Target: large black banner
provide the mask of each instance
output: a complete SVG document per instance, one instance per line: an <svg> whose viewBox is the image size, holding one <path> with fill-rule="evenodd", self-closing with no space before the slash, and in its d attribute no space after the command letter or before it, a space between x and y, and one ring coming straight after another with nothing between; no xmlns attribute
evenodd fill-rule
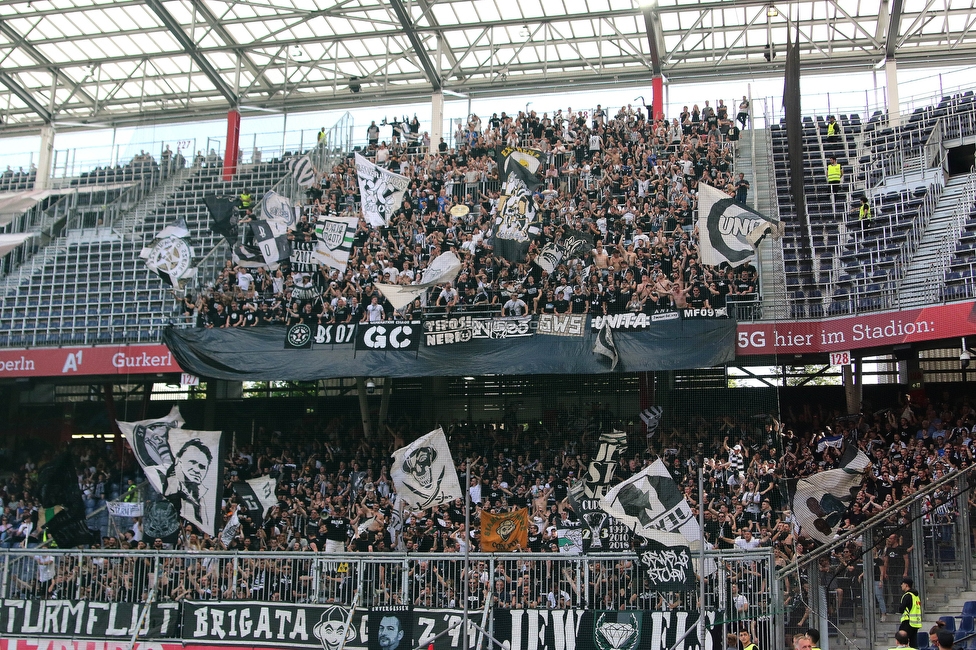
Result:
<svg viewBox="0 0 976 650"><path fill-rule="evenodd" d="M350 608L337 604L297 604L246 601L185 601L181 603L152 603L149 617L140 630L139 640L172 640L188 646L338 650L341 646L349 650L410 650L419 646L431 646L436 650L463 650L462 610L448 609L391 608L353 611L350 620ZM700 647L696 631L699 613L682 611L599 611L576 609L494 609L490 621L482 621L482 611L469 611L468 648L484 647L485 640L475 626L490 626L494 637L514 650L669 650L690 630L679 650L712 650L711 638L707 634L705 648ZM25 636L43 638L130 639L145 605L54 600L46 601L7 599L0 605L0 637ZM715 620L709 611L705 621Z"/></svg>
<svg viewBox="0 0 976 650"><path fill-rule="evenodd" d="M312 350L285 350L282 344L285 334L284 327L211 329L167 329L162 337L183 370L204 377L231 380L310 380L369 375L392 377L447 376L503 374L602 374L609 371L606 362L593 352L597 332L590 326L582 336L547 336L542 340L532 335L531 322L526 336L474 319L472 340L445 347L441 345L419 345L426 334L418 322L408 338L384 324L382 335L374 324L357 327L356 345L313 345ZM679 319L654 323L646 329L614 332L614 339L621 361L619 372L653 371L711 367L735 360L735 321L731 319ZM409 341L408 348L390 347L391 335L396 346ZM410 354L388 354L393 350L411 350Z"/></svg>
<svg viewBox="0 0 976 650"><path fill-rule="evenodd" d="M0 607L0 633L4 636L34 636L67 638L76 637L101 638L131 638L144 611L145 605L129 603L105 603L85 601L51 600L27 600L5 599ZM139 633L141 638L162 639L179 637L179 603L152 603L148 620L144 621Z"/></svg>

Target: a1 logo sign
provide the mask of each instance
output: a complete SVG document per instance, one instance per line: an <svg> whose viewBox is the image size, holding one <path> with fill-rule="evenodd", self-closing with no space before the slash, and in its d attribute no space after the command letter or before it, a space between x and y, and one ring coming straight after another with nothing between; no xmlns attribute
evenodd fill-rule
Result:
<svg viewBox="0 0 976 650"><path fill-rule="evenodd" d="M850 351L845 351L843 352L831 352L829 356L829 365L836 365L843 366L850 365L851 361Z"/></svg>

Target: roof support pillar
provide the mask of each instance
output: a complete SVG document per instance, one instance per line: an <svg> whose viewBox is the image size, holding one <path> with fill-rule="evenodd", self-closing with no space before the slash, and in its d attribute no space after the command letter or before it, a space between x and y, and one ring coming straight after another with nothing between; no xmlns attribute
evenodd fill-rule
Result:
<svg viewBox="0 0 976 650"><path fill-rule="evenodd" d="M54 147L55 133L54 126L50 123L46 123L41 128L41 144L37 167L37 172L33 190L41 190L50 189L51 171Z"/></svg>
<svg viewBox="0 0 976 650"><path fill-rule="evenodd" d="M223 160L223 181L231 181L236 173L239 155L239 145L241 116L239 111L235 107L227 113L227 126L225 152Z"/></svg>
<svg viewBox="0 0 976 650"><path fill-rule="evenodd" d="M431 118L430 145L431 151L435 150L444 134L444 94L441 90L437 90L432 94L431 103Z"/></svg>
<svg viewBox="0 0 976 650"><path fill-rule="evenodd" d="M662 75L654 75L652 79L652 120L664 119L664 81Z"/></svg>
<svg viewBox="0 0 976 650"><path fill-rule="evenodd" d="M888 113L888 122L890 127L896 127L901 125L901 116L899 106L899 94L897 76L897 65L893 56L885 59L886 88Z"/></svg>

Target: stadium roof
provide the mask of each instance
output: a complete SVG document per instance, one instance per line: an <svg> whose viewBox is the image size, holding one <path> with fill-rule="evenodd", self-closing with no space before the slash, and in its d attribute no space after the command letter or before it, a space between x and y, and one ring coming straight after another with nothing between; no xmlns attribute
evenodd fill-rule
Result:
<svg viewBox="0 0 976 650"><path fill-rule="evenodd" d="M673 82L782 74L783 55L766 62L767 42L774 52L783 50L788 26L798 26L805 71L868 70L893 55L901 67L939 67L969 61L976 55L976 0L807 0L785 3L756 0L661 0L654 6L629 0L0 0L0 134L35 132L42 123L54 121L63 127L120 125L216 116L236 105L244 111L294 111L424 101L435 87L475 97L613 86L617 84L648 84L655 68Z"/></svg>

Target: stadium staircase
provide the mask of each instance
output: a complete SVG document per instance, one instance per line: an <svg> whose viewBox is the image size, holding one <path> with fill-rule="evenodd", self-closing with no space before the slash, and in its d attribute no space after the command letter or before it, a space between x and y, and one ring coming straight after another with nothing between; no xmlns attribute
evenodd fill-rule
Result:
<svg viewBox="0 0 976 650"><path fill-rule="evenodd" d="M919 242L918 247L907 267L901 284L898 289L898 305L902 308L919 307L953 297L955 292L946 290L946 282L964 278L972 283L972 273L968 269L946 272L950 256L971 262L976 237L960 238L960 225L966 227L974 210L973 191L976 174L971 174L952 177L944 188Z"/></svg>
<svg viewBox="0 0 976 650"><path fill-rule="evenodd" d="M132 235L137 227L145 222L146 218L157 211L190 177L199 172L199 167L181 169L172 174L169 178L152 193L132 209L125 212L115 226L116 233L124 237Z"/></svg>
<svg viewBox="0 0 976 650"><path fill-rule="evenodd" d="M770 132L769 128L757 129L751 128L742 132L735 158L735 174L743 173L750 184L750 192L747 198L747 205L765 215L776 216L779 212L775 200L775 194L773 190L772 159L770 145ZM758 259L761 287L760 294L762 298L761 313L763 318L773 318L780 319L788 317L787 300L782 245L760 245Z"/></svg>

